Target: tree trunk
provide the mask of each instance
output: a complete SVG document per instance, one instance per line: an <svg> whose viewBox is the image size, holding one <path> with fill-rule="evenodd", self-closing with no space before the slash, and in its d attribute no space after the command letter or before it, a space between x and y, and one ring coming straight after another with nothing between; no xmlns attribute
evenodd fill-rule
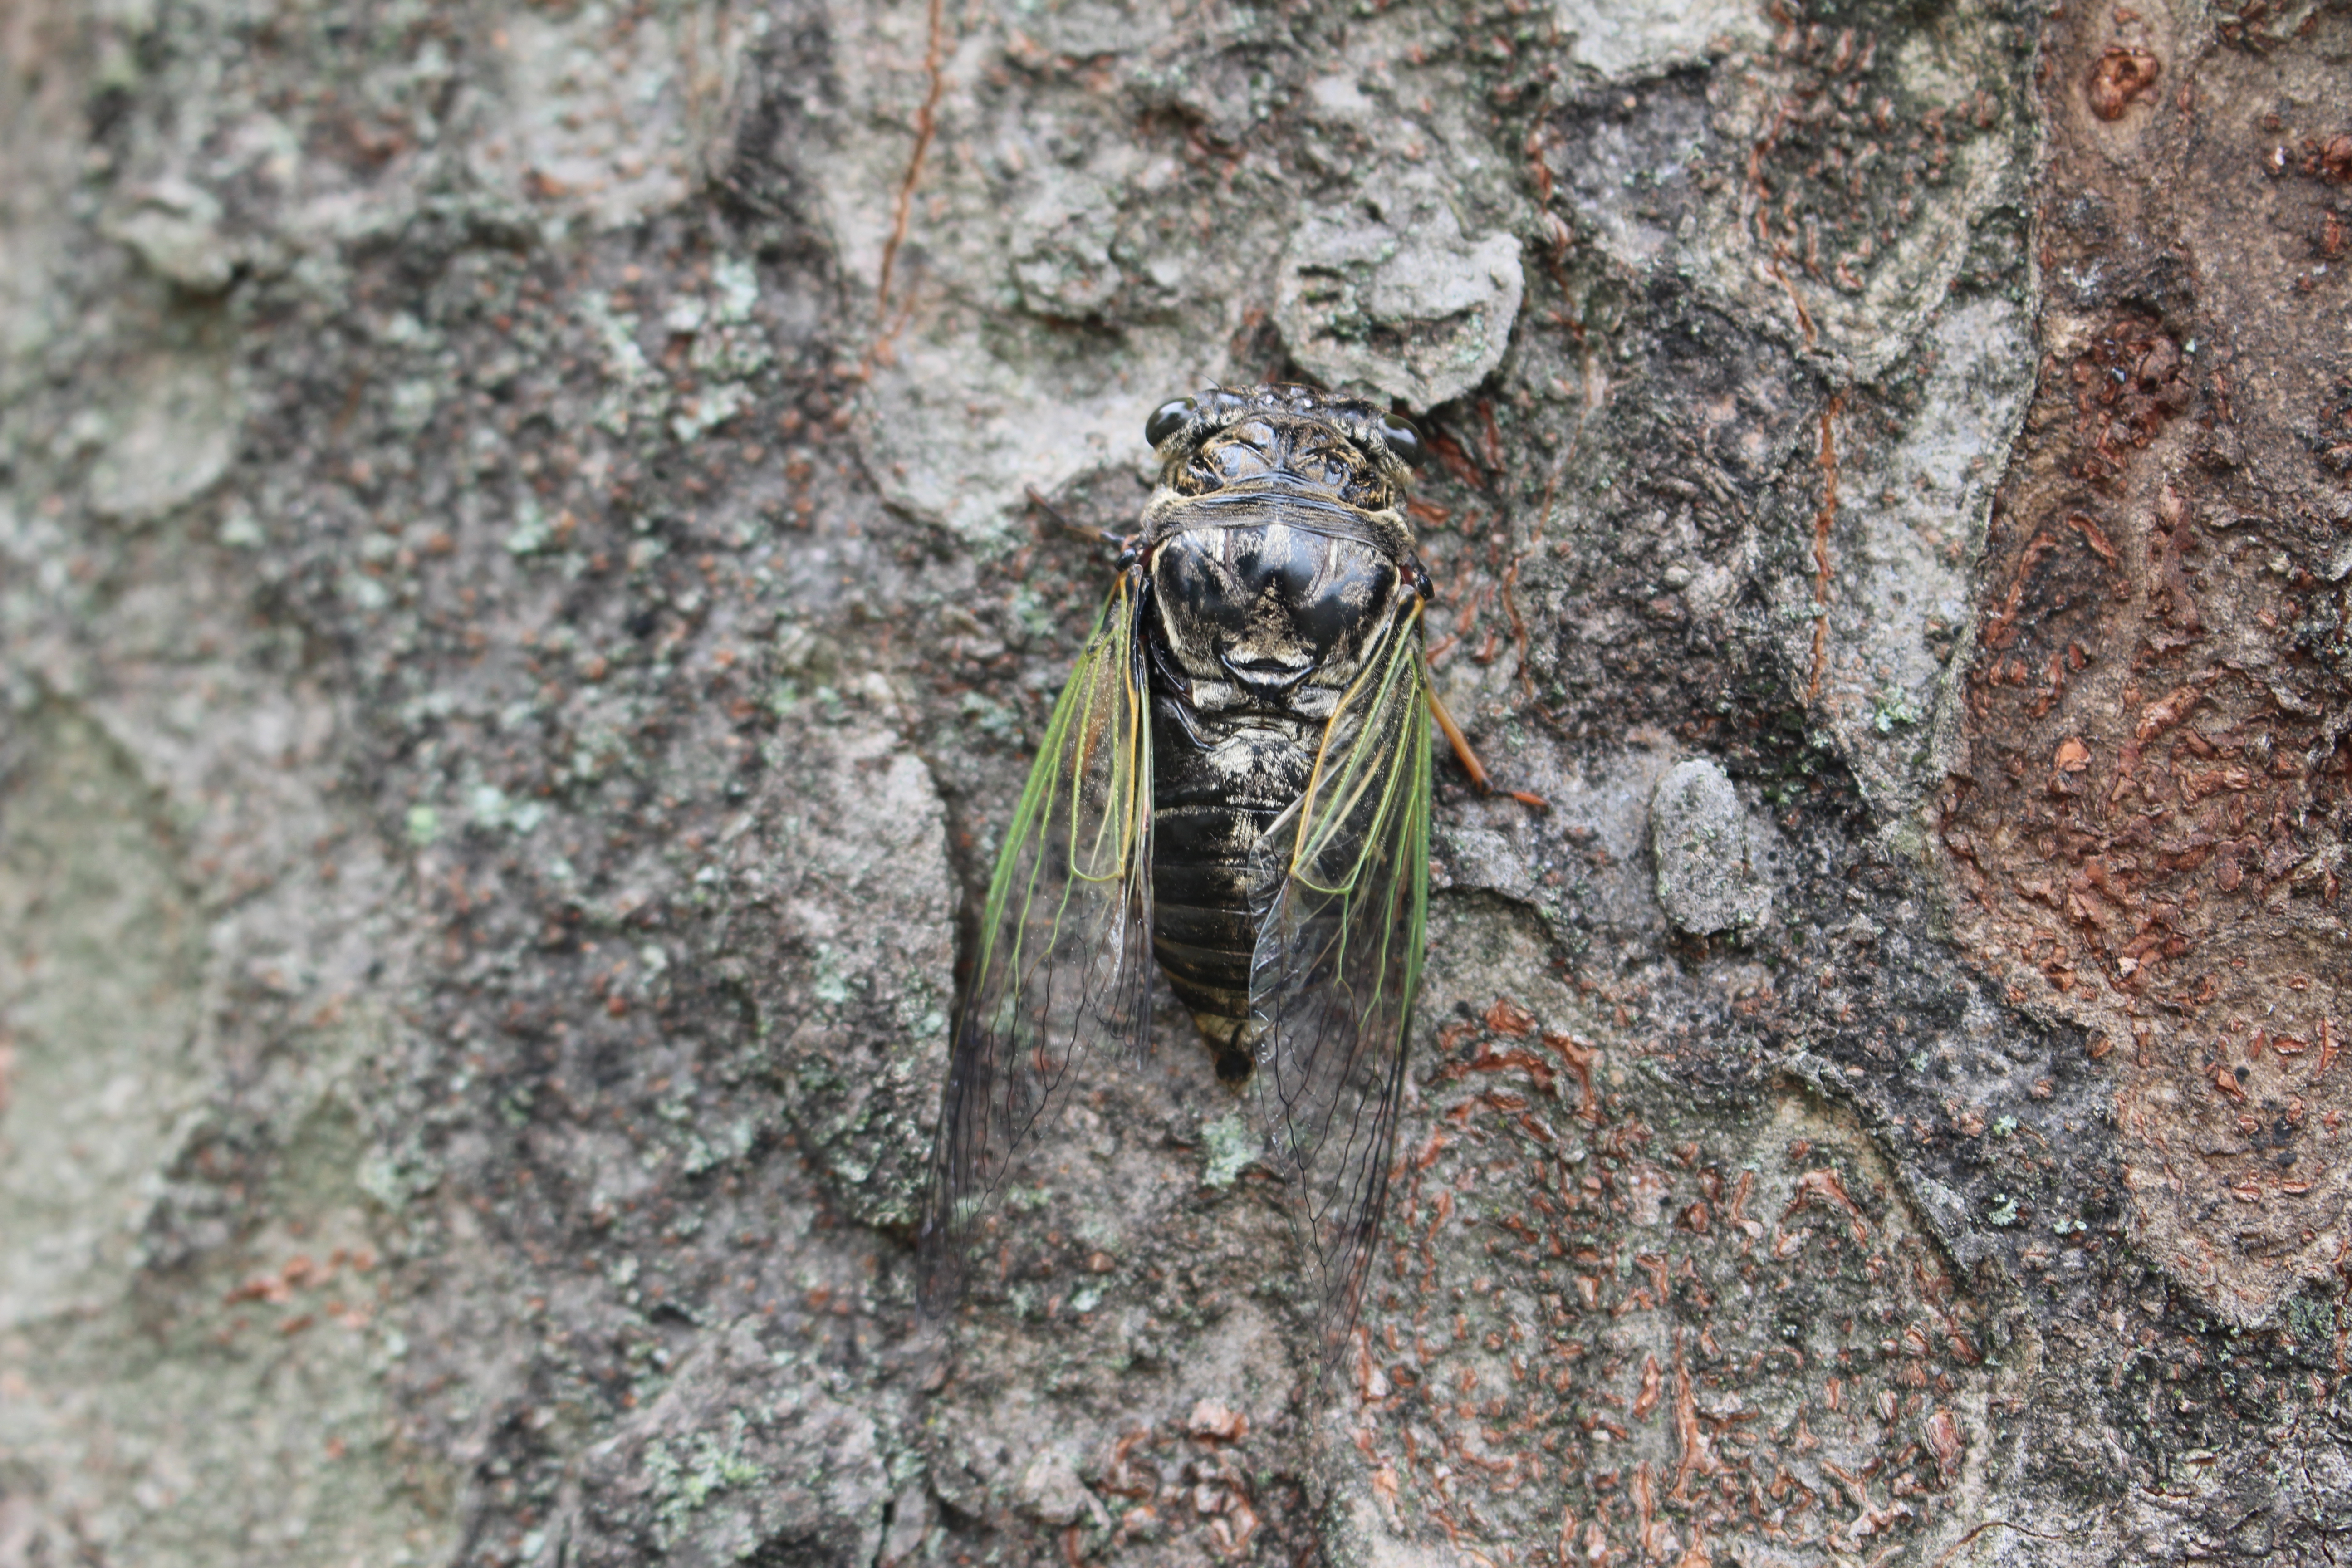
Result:
<svg viewBox="0 0 2352 1568"><path fill-rule="evenodd" d="M2352 650L2352 7L2329 0L2236 8L1497 0L1488 5L540 0L534 5L4 0L0 34L0 1563L1834 1563L2336 1562L2350 1531L2345 914ZM1207 383L1345 384L1412 413L1435 449L1415 494L1437 686L1501 783L1550 805L1480 798L1441 760L1430 950L1383 1238L1353 1352L1319 1383L1299 1253L1247 1112L1171 1005L1144 1067L1100 1062L991 1226L968 1298L939 1323L915 1310L912 1250L961 953L1050 702L1110 582L1109 552L1052 520L1123 531L1149 486L1146 413Z"/></svg>

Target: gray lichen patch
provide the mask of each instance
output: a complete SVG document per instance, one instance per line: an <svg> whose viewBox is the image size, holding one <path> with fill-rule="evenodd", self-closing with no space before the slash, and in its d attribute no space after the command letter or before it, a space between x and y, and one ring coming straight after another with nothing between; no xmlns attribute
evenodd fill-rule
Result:
<svg viewBox="0 0 2352 1568"><path fill-rule="evenodd" d="M1553 13L1565 47L1577 62L1606 79L1635 82L1737 47L1754 47L1769 41L1765 13L1739 0L1695 0L1690 4L1653 9L1607 4L1605 0L1554 0Z"/></svg>
<svg viewBox="0 0 2352 1568"><path fill-rule="evenodd" d="M1839 355L1858 380L1872 381L1897 363L1967 269L1979 226L2018 200L2034 153L2030 117L2020 105L2017 66L2029 48L2024 32L1995 7L1947 6L1937 26L1902 32L1859 13L1853 25L1832 25L1788 12L1779 19L1773 46L1717 79L1717 112L1745 165L1713 183L1716 210L1686 258L1720 291L1791 342Z"/></svg>
<svg viewBox="0 0 2352 1568"><path fill-rule="evenodd" d="M1277 286L1274 317L1294 358L1330 385L1369 385L1415 408L1428 408L1459 397L1486 378L1502 361L1525 292L1518 242L1508 233L1467 234L1450 200L1433 180L1373 176L1349 206L1309 209L1288 243Z"/></svg>
<svg viewBox="0 0 2352 1568"><path fill-rule="evenodd" d="M215 294L228 285L237 258L233 247L222 234L223 207L213 193L179 179L165 178L139 190L105 225L106 232L131 247L152 271L193 292Z"/></svg>
<svg viewBox="0 0 2352 1568"><path fill-rule="evenodd" d="M130 380L125 405L110 415L104 447L90 473L88 491L91 507L102 515L132 523L148 521L202 494L225 474L234 455L244 414L233 371L225 355L194 350L157 353Z"/></svg>
<svg viewBox="0 0 2352 1568"><path fill-rule="evenodd" d="M226 1053L203 1024L205 912L161 801L121 747L79 712L56 703L20 719L0 746L0 1454L9 1457L8 1541L31 1562L75 1550L126 1564L346 1563L355 1556L425 1563L447 1547L449 1479L431 1456L394 1454L383 1371L399 1353L381 1214L357 1184L364 1142L348 1108L331 1100L285 1114L281 1143L242 1182L207 1180L257 1141L250 1124L229 1133L209 1106ZM319 1067L331 1073L341 1052L319 1040Z"/></svg>
<svg viewBox="0 0 2352 1568"><path fill-rule="evenodd" d="M758 961L748 980L760 1038L776 1067L787 1111L805 1149L851 1209L872 1225L910 1226L919 1216L940 1083L946 1068L953 905L941 805L926 769L890 731L869 721L808 729L780 748L773 789L760 803L734 854L732 948Z"/></svg>
<svg viewBox="0 0 2352 1568"><path fill-rule="evenodd" d="M824 95L767 88L796 130L781 152L800 171L841 270L837 331L866 379L856 432L870 470L893 505L982 543L1002 542L1027 487L1052 491L1080 474L1117 465L1153 402L1223 370L1215 340L1232 325L1206 238L1222 223L1265 224L1220 201L1164 126L1139 125L1135 109L1159 90L1139 78L1153 29L1119 6L1080 5L1023 19L1019 29L991 16L935 37L922 5L838 8ZM1054 39L1119 37L1111 92L1083 90L1055 66ZM1041 99L1010 89L1007 58L1049 79Z"/></svg>
<svg viewBox="0 0 2352 1568"><path fill-rule="evenodd" d="M1651 845L1655 860L1657 898L1675 924L1683 931L1700 935L1752 928L1765 920L1770 907L1772 890L1757 862L1758 837L1738 793L1718 763L1698 757L1675 765L1659 783L1652 805Z"/></svg>
<svg viewBox="0 0 2352 1568"><path fill-rule="evenodd" d="M1953 302L1926 325L1893 405L1902 426L1886 443L1856 443L1854 424L1879 412L1876 406L1834 416L1830 440L1838 458L1835 515L1822 520L1826 541L1810 573L1792 573L1776 587L1774 626L1791 666L1818 673L1818 723L1855 772L1859 784L1896 820L1908 819L1941 774L1934 742L1937 717L1950 700L1948 667L1969 618L1972 570L1981 549L1993 494L2028 398L2035 358L2024 311L2005 296L1988 294Z"/></svg>
<svg viewBox="0 0 2352 1568"><path fill-rule="evenodd" d="M0 742L0 1331L23 1328L119 1293L133 1259L137 1222L179 1124L196 1102L210 1067L198 1042L196 900L182 878L174 844L129 759L94 724L59 707L0 720L16 730Z"/></svg>
<svg viewBox="0 0 2352 1568"><path fill-rule="evenodd" d="M647 1407L587 1452L541 1540L570 1561L605 1565L656 1560L701 1568L791 1552L808 1562L871 1563L880 1548L893 1483L874 1413L835 1398L814 1367L762 1345L758 1321L746 1319L707 1334Z"/></svg>
<svg viewBox="0 0 2352 1568"><path fill-rule="evenodd" d="M1284 347L1312 374L1389 390L1421 407L1459 395L1493 374L1509 343L1525 284L1511 220L1525 209L1481 116L1466 121L1454 106L1460 63L1430 58L1446 30L1416 15L1244 16L1192 28L1110 5L1080 3L1005 19L985 13L943 23L935 37L922 6L905 4L840 12L829 95L794 95L793 163L805 172L842 269L841 331L868 378L856 430L870 469L890 503L992 552L1012 546L1024 494L1140 466L1139 420L1160 399L1213 381L1262 378ZM1085 40L1086 62L1054 40Z"/></svg>
<svg viewBox="0 0 2352 1568"><path fill-rule="evenodd" d="M594 2L557 16L522 11L505 17L490 39L500 90L474 106L483 120L467 143L468 172L482 186L526 207L540 207L560 225L576 214L599 227L624 224L677 204L705 177L713 143L723 140L744 50L768 26L764 11L737 17L715 0L690 0L649 15Z"/></svg>
<svg viewBox="0 0 2352 1568"><path fill-rule="evenodd" d="M1032 1459L1021 1475L1014 1488L1014 1502L1022 1510L1044 1524L1063 1527L1073 1525L1084 1513L1102 1511L1102 1504L1087 1490L1069 1455L1051 1448Z"/></svg>

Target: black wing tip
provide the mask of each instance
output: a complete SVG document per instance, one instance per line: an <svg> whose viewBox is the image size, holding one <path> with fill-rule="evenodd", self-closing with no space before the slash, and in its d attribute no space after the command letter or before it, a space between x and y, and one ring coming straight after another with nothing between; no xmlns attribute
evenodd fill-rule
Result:
<svg viewBox="0 0 2352 1568"><path fill-rule="evenodd" d="M1343 1283L1337 1292L1327 1292L1318 1310L1316 1329L1318 1342L1312 1385L1328 1390L1339 1386L1335 1376L1347 1362L1361 1328L1362 1307L1369 1294L1369 1258L1354 1268L1352 1279ZM1370 1354L1368 1331L1366 1353Z"/></svg>
<svg viewBox="0 0 2352 1568"><path fill-rule="evenodd" d="M962 1299L967 1277L964 1237L928 1217L918 1238L917 1272L917 1304L924 1320L937 1321L953 1310Z"/></svg>

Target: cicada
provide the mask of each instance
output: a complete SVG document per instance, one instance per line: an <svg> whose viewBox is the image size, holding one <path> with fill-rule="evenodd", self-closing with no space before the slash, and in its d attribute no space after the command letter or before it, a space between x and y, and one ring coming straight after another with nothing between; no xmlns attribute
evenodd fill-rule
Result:
<svg viewBox="0 0 2352 1568"><path fill-rule="evenodd" d="M1256 1094L1268 1140L1264 1162L1284 1177L1315 1276L1317 1320L1327 1365L1350 1331L1370 1266L1385 1194L1425 932L1433 719L1459 742L1430 689L1423 615L1433 595L1402 504L1425 443L1409 421L1360 400L1282 386L1211 390L1160 405L1145 424L1160 479L1121 556L1118 579L1060 696L992 872L970 986L958 1007L919 1256L921 1300L936 1312L960 1293L972 1229L1016 1157L1044 1133L1093 1058L1140 1057L1147 1043L1156 969L1191 1015L1223 1080Z"/></svg>

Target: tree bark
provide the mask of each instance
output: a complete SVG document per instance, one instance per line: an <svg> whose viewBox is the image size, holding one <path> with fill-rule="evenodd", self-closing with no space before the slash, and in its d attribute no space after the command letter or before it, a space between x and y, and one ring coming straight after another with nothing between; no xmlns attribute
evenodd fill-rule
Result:
<svg viewBox="0 0 2352 1568"><path fill-rule="evenodd" d="M2352 1530L2347 1422L2346 721L2352 664L2351 10L2338 0L2245 5L1366 4L326 0L311 7L6 0L0 31L0 1563L1682 1563L2335 1562ZM1166 396L1272 379L1349 385L1412 414L1435 449L1416 494L1437 685L1516 800L1479 798L1441 761L1430 952L1383 1239L1353 1352L1318 1382L1310 1292L1247 1110L1171 1006L1145 1066L1101 1062L992 1224L968 1299L940 1323L917 1313L911 1255L961 954L1049 704L1111 580L1108 552L1051 520L1123 530L1150 483L1143 419Z"/></svg>

